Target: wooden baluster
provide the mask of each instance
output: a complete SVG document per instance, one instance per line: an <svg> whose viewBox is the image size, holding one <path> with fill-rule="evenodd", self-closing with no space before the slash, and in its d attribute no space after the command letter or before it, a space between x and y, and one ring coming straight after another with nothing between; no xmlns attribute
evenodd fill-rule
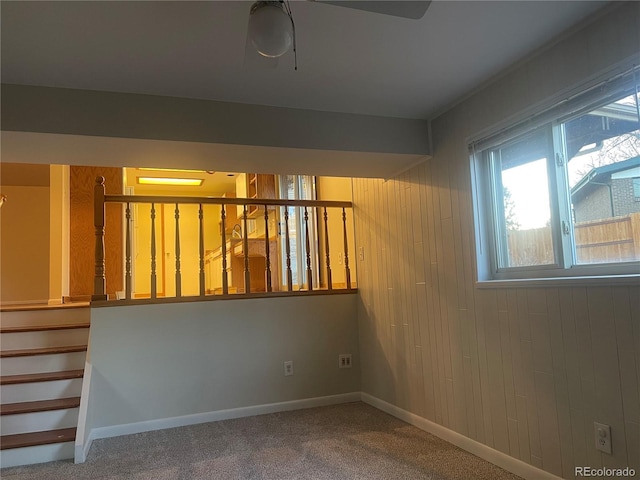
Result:
<svg viewBox="0 0 640 480"><path fill-rule="evenodd" d="M179 206L177 202L175 205L175 265L176 271L175 275L176 297L181 297L181 273L180 250L180 225L179 220L180 216L179 211Z"/></svg>
<svg viewBox="0 0 640 480"><path fill-rule="evenodd" d="M222 291L223 295L228 295L228 284L227 261L226 236L226 215L225 206L223 203L221 206L221 232L222 254Z"/></svg>
<svg viewBox="0 0 640 480"><path fill-rule="evenodd" d="M204 247L204 243L203 206L200 202L198 215L199 221L199 291L201 297L205 296L205 268Z"/></svg>
<svg viewBox="0 0 640 480"><path fill-rule="evenodd" d="M156 245L155 224L156 212L154 203L151 203L151 265L151 298L154 299L157 297L156 270Z"/></svg>
<svg viewBox="0 0 640 480"><path fill-rule="evenodd" d="M348 248L348 241L346 219L346 212L344 206L342 209L343 228L344 242L344 258L345 266L346 288L351 290L351 284L349 263Z"/></svg>
<svg viewBox="0 0 640 480"><path fill-rule="evenodd" d="M129 202L127 202L125 212L126 221L125 256L125 299L130 300L132 296L132 276L131 239L131 233L130 229L131 217L131 207Z"/></svg>
<svg viewBox="0 0 640 480"><path fill-rule="evenodd" d="M284 216L285 220L285 226L286 248L286 267L287 283L288 291L293 291L292 278L291 262L290 251L290 245L289 222L289 207L285 205L285 212Z"/></svg>
<svg viewBox="0 0 640 480"><path fill-rule="evenodd" d="M272 291L271 267L270 254L270 248L269 227L268 225L269 217L267 205L265 205L264 208L265 232L265 283L267 293Z"/></svg>
<svg viewBox="0 0 640 480"><path fill-rule="evenodd" d="M243 207L243 223L244 227L243 238L244 265L244 276L245 294L250 294L250 280L249 257L249 251L247 233L248 232L247 225L247 206L246 203Z"/></svg>
<svg viewBox="0 0 640 480"><path fill-rule="evenodd" d="M327 210L324 206L324 219L325 241L326 260L327 278L327 286L328 290L332 290L332 276L330 262L329 240L328 227L328 219Z"/></svg>
<svg viewBox="0 0 640 480"><path fill-rule="evenodd" d="M313 290L313 276L311 267L310 244L309 230L308 219L308 213L306 205L304 208L305 240L306 244L306 253L307 275L307 282L309 291Z"/></svg>
<svg viewBox="0 0 640 480"><path fill-rule="evenodd" d="M94 285L94 292L92 296L92 300L107 300L106 287L106 279L105 272L106 268L105 257L105 244L104 240L105 230L105 204L104 200L105 196L105 179L101 176L97 176L94 188L94 214L95 240L95 262Z"/></svg>

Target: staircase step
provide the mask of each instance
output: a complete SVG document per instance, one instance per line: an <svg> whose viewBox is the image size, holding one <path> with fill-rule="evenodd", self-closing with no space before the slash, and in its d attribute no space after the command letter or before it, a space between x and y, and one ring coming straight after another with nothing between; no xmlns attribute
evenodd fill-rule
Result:
<svg viewBox="0 0 640 480"><path fill-rule="evenodd" d="M7 385L28 383L52 381L82 378L85 370L79 369L78 370L74 370L54 372L40 373L16 375L8 375L0 377L0 385Z"/></svg>
<svg viewBox="0 0 640 480"><path fill-rule="evenodd" d="M12 310L2 309L2 328L13 327L19 327L31 325L38 326L46 325L73 324L82 324L89 323L91 318L91 309L86 306L82 308L65 308L57 309L51 308L34 311L35 310Z"/></svg>
<svg viewBox="0 0 640 480"><path fill-rule="evenodd" d="M0 405L0 415L10 415L57 410L75 408L80 406L80 397L73 397L69 398L36 401L32 402L25 402Z"/></svg>
<svg viewBox="0 0 640 480"><path fill-rule="evenodd" d="M67 428L63 429L46 431L11 435L7 435L0 437L0 449L4 450L9 449L27 447L33 446L75 441L76 432L76 428Z"/></svg>
<svg viewBox="0 0 640 480"><path fill-rule="evenodd" d="M31 325L13 326L0 328L0 333L9 333L32 332L36 331L57 330L88 328L90 327L90 323L78 323L76 324L71 324Z"/></svg>
<svg viewBox="0 0 640 480"><path fill-rule="evenodd" d="M87 349L87 345L73 345L71 346L61 346L42 348L30 349L8 350L0 352L0 358L5 358L25 356L29 356L53 354L57 354L86 351Z"/></svg>

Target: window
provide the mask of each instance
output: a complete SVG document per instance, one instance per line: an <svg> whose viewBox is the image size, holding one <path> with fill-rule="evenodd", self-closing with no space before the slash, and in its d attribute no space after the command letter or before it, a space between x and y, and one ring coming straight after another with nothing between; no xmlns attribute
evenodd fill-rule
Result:
<svg viewBox="0 0 640 480"><path fill-rule="evenodd" d="M640 221L640 142L639 74L633 72L552 108L534 118L471 145L474 174L474 187L480 280L489 280L627 274L640 274L640 244L633 234L633 225Z"/></svg>

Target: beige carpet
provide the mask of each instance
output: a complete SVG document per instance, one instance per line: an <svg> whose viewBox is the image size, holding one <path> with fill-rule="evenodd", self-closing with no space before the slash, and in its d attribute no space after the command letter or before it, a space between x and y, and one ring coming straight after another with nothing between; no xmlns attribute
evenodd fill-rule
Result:
<svg viewBox="0 0 640 480"><path fill-rule="evenodd" d="M164 430L94 441L86 463L77 465L67 461L1 470L1 478L9 480L35 479L52 480L99 479L166 480L207 479L269 479L273 480L304 479L324 480L363 479L397 480L429 479L434 480L457 479L515 480L520 478L454 446L363 403L358 402L340 405L272 414Z"/></svg>

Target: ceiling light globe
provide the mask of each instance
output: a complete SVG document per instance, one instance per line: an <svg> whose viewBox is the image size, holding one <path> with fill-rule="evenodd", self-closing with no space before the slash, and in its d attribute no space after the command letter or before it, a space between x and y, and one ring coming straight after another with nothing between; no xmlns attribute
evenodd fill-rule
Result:
<svg viewBox="0 0 640 480"><path fill-rule="evenodd" d="M284 10L277 3L267 2L256 2L252 8L248 26L250 39L252 44L260 54L266 57L276 58L281 56L288 51L291 46L293 39L293 28L291 20Z"/></svg>

